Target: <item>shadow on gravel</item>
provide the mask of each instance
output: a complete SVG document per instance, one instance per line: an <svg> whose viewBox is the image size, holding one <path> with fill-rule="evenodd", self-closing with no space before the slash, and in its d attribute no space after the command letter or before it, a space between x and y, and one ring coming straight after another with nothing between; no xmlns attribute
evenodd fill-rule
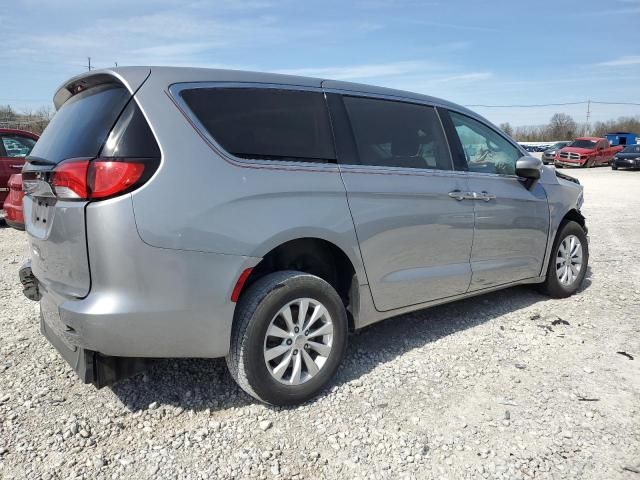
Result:
<svg viewBox="0 0 640 480"><path fill-rule="evenodd" d="M533 287L522 286L508 289L395 317L366 328L350 336L348 350L343 363L330 389L363 376L379 365L388 362L410 350L421 347L447 336L479 325L502 315L523 309L548 298L538 293ZM130 411L144 410L152 402L180 407L186 410L225 410L257 402L241 391L228 374L224 359L163 359L155 361L146 373L121 382L111 387L115 394ZM588 269L585 281L580 291L586 290L591 283L591 269ZM319 398L327 394L326 390Z"/></svg>

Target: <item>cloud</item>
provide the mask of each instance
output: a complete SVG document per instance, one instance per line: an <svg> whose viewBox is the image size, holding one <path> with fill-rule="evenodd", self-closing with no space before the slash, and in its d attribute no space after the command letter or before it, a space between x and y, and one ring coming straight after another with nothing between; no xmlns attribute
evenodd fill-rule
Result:
<svg viewBox="0 0 640 480"><path fill-rule="evenodd" d="M275 72L284 74L327 78L338 80L344 80L367 79L381 77L400 76L426 70L435 66L426 62L410 61L397 62L343 66L323 67L314 67L291 69L278 70Z"/></svg>
<svg viewBox="0 0 640 480"><path fill-rule="evenodd" d="M629 56L624 56L608 61L602 62L595 65L599 66L627 66L640 65L640 55L631 55Z"/></svg>
<svg viewBox="0 0 640 480"><path fill-rule="evenodd" d="M494 32L498 32L503 31L499 28L495 27L491 27L479 25L473 25L453 23L448 23L446 22L434 21L414 20L409 23L411 23L426 26L446 29L450 29L472 31Z"/></svg>
<svg viewBox="0 0 640 480"><path fill-rule="evenodd" d="M633 14L640 13L640 2L633 0L621 2L629 6L621 8L611 8L599 10L589 10L579 13L578 15L591 17L593 16L597 17L614 15L618 16L623 15L629 15Z"/></svg>
<svg viewBox="0 0 640 480"><path fill-rule="evenodd" d="M489 72L471 72L469 73L459 74L436 79L432 82L473 82L487 80L493 78L493 74Z"/></svg>
<svg viewBox="0 0 640 480"><path fill-rule="evenodd" d="M85 22L71 22L71 28L52 28L35 31L16 28L7 32L0 58L19 62L28 56L31 63L49 62L53 59L60 59L60 63L72 61L81 64L89 55L98 68L112 65L116 61L121 65L143 64L164 65L201 65L217 61L220 55L235 51L246 57L253 49L281 48L286 51L296 45L300 48L322 42L345 42L379 29L382 25L361 19L352 20L322 21L289 25L280 17L270 13L267 2L258 1L247 4L237 0L224 0L221 5L227 5L227 9L243 10L238 14L226 15L224 10L198 7L199 1L195 1L193 7L156 9L151 13L126 17L96 15L96 19L90 25ZM168 5L172 0L162 0L161 5ZM252 11L246 12L251 4Z"/></svg>

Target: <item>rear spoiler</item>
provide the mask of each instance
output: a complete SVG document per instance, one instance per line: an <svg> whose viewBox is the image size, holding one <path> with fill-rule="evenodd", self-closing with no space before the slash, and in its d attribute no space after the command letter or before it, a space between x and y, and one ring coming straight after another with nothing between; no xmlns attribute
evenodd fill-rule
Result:
<svg viewBox="0 0 640 480"><path fill-rule="evenodd" d="M56 110L59 110L65 102L74 95L89 88L99 85L112 83L124 85L130 92L132 96L150 75L151 69L147 67L123 67L119 68L90 71L73 77L68 80L58 88L53 98L53 102Z"/></svg>

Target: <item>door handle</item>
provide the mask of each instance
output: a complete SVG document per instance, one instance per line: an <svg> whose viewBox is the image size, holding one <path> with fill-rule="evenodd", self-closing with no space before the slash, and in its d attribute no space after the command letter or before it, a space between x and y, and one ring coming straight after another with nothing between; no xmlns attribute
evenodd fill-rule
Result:
<svg viewBox="0 0 640 480"><path fill-rule="evenodd" d="M11 168L18 169L22 169L23 167L23 165L21 164L14 164L10 165Z"/></svg>
<svg viewBox="0 0 640 480"><path fill-rule="evenodd" d="M485 191L482 191L479 195L478 193L476 198L480 200L480 199L486 201L484 202L488 202L491 200L496 198L496 196Z"/></svg>
<svg viewBox="0 0 640 480"><path fill-rule="evenodd" d="M456 200L461 201L466 199L470 200L474 200L478 198L476 192L465 192L457 190L448 193L449 196L456 199Z"/></svg>

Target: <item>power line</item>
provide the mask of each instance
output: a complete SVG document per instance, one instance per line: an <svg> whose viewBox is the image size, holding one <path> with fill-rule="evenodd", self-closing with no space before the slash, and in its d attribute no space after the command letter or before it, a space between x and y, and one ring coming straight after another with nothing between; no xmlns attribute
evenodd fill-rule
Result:
<svg viewBox="0 0 640 480"><path fill-rule="evenodd" d="M621 105L640 106L640 103L628 102L595 101L593 100L587 100L583 101L557 103L537 104L521 104L499 105L473 104L469 105L465 105L466 107L483 108L531 108L555 106L562 106L577 105L592 104L615 105Z"/></svg>

